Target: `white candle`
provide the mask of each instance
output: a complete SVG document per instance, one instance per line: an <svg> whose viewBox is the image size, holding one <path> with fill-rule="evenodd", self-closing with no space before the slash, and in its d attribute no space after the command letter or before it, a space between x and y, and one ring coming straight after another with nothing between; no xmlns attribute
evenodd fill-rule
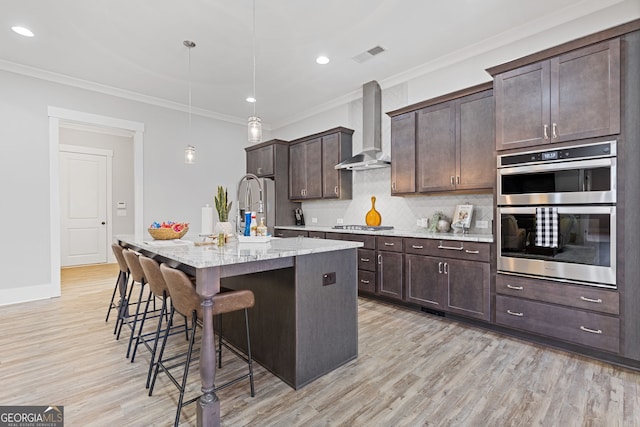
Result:
<svg viewBox="0 0 640 427"><path fill-rule="evenodd" d="M202 208L201 217L201 234L206 235L211 235L213 232L213 208L208 204Z"/></svg>

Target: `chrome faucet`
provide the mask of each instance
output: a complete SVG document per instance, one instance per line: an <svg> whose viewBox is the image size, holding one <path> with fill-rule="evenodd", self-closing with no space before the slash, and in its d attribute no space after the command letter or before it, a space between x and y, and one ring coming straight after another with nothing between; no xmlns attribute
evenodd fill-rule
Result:
<svg viewBox="0 0 640 427"><path fill-rule="evenodd" d="M243 181L256 180L259 190L258 206L257 213L264 213L263 188L260 179L255 175L250 173L243 176L240 180L238 184L237 193L238 207L237 222L237 232L240 233L244 231L241 226L244 219L243 214L243 210L250 209L253 204L253 198L251 193L251 187L247 185L244 197L244 208L246 209L241 209L240 202L240 196L241 185Z"/></svg>

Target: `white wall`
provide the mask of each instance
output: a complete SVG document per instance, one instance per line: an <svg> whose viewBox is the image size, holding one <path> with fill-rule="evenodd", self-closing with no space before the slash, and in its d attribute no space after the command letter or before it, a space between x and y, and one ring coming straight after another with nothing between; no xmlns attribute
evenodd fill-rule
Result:
<svg viewBox="0 0 640 427"><path fill-rule="evenodd" d="M0 215L5 244L1 255L0 305L55 295L52 284L60 280L51 274L50 234L49 131L48 106L57 107L143 123L145 127L144 136L144 226L155 220L189 221L193 226L189 233L197 234L200 227L200 207L208 203L212 204L216 186L221 185L233 190L244 171L244 148L246 144L246 130L244 126L197 116L192 116L192 132L188 132L187 117L184 113L7 72L0 71L0 114L3 123L0 127L0 138L3 154L0 158L0 178L3 182ZM184 165L184 146L194 144L197 150L197 164Z"/></svg>

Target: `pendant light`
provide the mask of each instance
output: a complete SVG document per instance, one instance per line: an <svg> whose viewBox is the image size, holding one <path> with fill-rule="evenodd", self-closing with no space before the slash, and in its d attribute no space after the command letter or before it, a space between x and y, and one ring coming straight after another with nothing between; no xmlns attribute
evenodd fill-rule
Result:
<svg viewBox="0 0 640 427"><path fill-rule="evenodd" d="M255 108L256 100L256 24L255 26L256 18L256 13L255 0L253 0L253 92L250 103L251 101L253 104L253 115L248 118L248 142L253 143L258 143L262 141L262 127L260 118L256 114L256 106Z"/></svg>
<svg viewBox="0 0 640 427"><path fill-rule="evenodd" d="M188 48L188 67L189 77L188 100L188 128L189 132L188 135L191 139L191 118L192 102L191 79L191 49L197 45L193 41L185 40L182 44ZM184 160L185 164L195 164L195 147L192 145L187 145L185 148L185 155Z"/></svg>

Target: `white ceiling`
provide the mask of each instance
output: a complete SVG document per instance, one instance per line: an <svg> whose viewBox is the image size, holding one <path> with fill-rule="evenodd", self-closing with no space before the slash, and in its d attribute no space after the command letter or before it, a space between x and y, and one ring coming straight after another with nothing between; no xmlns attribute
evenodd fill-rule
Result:
<svg viewBox="0 0 640 427"><path fill-rule="evenodd" d="M206 114L244 123L254 107L244 100L252 91L252 0L0 0L0 69L16 71L139 99L183 109L188 102L188 88L191 81L193 111L206 110ZM446 55L470 56L481 50L499 46L612 5L619 0L256 0L256 81L257 113L266 124L284 124L296 117L350 94L360 93L362 84L372 80L390 83L401 74L420 71L420 67ZM361 64L351 59L378 44L387 51ZM26 39L9 30L12 25L28 26L36 35ZM191 73L188 64L188 51L182 40L193 40L198 46L191 51ZM314 63L317 54L326 54L332 61L323 67Z"/></svg>

